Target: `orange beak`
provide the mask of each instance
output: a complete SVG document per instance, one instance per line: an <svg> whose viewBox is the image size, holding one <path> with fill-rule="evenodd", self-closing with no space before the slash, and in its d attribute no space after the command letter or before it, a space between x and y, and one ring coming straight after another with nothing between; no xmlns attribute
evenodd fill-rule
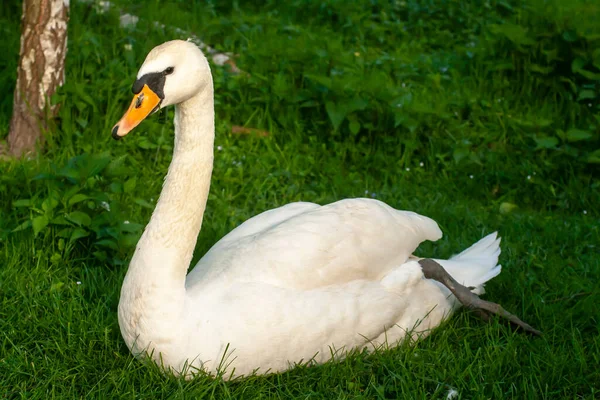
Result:
<svg viewBox="0 0 600 400"><path fill-rule="evenodd" d="M157 94L146 85L145 84L140 92L135 95L129 108L118 123L112 128L112 135L114 139L121 139L144 120L149 115L159 107L161 100Z"/></svg>

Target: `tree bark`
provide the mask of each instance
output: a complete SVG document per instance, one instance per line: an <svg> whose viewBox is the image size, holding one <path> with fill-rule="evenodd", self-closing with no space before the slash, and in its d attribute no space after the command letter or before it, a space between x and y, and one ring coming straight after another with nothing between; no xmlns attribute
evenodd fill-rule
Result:
<svg viewBox="0 0 600 400"><path fill-rule="evenodd" d="M18 68L16 87L14 93L13 110L8 138L9 152L15 156L35 153L39 145L43 143L48 118L55 116L58 107L50 105L50 98L64 81L64 64L67 47L67 26L69 15L69 0L23 0L22 28L20 46L20 58Z"/></svg>

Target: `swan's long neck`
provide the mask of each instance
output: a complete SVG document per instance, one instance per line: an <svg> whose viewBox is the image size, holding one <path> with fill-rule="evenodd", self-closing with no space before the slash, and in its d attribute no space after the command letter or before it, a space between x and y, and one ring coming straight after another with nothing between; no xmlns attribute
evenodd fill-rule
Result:
<svg viewBox="0 0 600 400"><path fill-rule="evenodd" d="M168 274L174 278L183 286L201 225L209 191L213 162L214 122L213 90L211 84L206 89L194 97L176 106L175 117L175 138L173 158L168 170L159 200L148 225L138 245L129 269L142 268L148 272L160 271Z"/></svg>
<svg viewBox="0 0 600 400"><path fill-rule="evenodd" d="M141 322L160 336L163 327L167 336L169 329L174 329L185 301L185 279L200 229L209 191L213 162L214 124L214 109L212 79L202 91L190 99L176 106L175 117L175 138L173 158L168 170L160 197L151 219L138 243L122 287L119 308L119 317L122 332L130 348L139 339Z"/></svg>
<svg viewBox="0 0 600 400"><path fill-rule="evenodd" d="M211 85L210 90L206 90L176 107L175 116L175 138L173 158L168 170L159 200L144 234L137 247L136 254L141 252L156 255L169 255L168 261L159 257L144 258L142 268L156 270L169 269L183 285L200 229L209 191L213 162L214 124L213 93Z"/></svg>

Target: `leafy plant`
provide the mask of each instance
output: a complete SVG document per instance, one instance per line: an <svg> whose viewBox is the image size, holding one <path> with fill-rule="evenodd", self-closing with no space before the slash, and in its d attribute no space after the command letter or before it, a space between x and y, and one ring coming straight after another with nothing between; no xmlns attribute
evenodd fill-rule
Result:
<svg viewBox="0 0 600 400"><path fill-rule="evenodd" d="M578 111L576 116L567 114L554 120L545 120L542 125L532 121L528 126L538 130L533 136L537 150L553 150L583 164L596 164L600 153L600 32L594 16L600 14L600 7L597 3L580 0L568 6L558 1L533 1L526 7L511 10L513 16L507 21L489 26L486 32L486 43L480 50L480 60L493 74L492 79L510 79L514 85L519 85L525 98L531 98L532 103L537 101L531 93L555 99L564 104L569 104ZM513 123L522 127L528 123L513 119Z"/></svg>
<svg viewBox="0 0 600 400"><path fill-rule="evenodd" d="M21 219L25 219L12 232L32 230L34 236L47 235L58 240L58 247L60 251L73 248L76 243L86 244L89 250L97 259L117 265L123 263L124 252L136 243L143 227L139 224L125 220L121 211L121 202L127 197L132 197L136 187L136 178L120 181L127 173L124 165L125 157L114 159L106 153L99 155L84 154L72 158L62 167L51 166L51 171L40 174L34 178L35 189L33 197L16 199L12 204L14 208L23 210ZM137 198L137 204L152 207L146 202ZM62 255L56 252L52 257L57 262Z"/></svg>

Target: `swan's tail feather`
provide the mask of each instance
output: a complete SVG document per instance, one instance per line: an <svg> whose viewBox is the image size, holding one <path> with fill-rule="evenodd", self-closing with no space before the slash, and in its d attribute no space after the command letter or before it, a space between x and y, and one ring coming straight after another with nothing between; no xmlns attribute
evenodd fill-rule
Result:
<svg viewBox="0 0 600 400"><path fill-rule="evenodd" d="M468 287L474 287L473 292L479 295L485 293L484 284L496 276L501 272L501 265L497 265L500 252L500 243L501 239L497 236L497 231L480 240L465 250L447 260L435 260L444 267L449 274L460 283Z"/></svg>

